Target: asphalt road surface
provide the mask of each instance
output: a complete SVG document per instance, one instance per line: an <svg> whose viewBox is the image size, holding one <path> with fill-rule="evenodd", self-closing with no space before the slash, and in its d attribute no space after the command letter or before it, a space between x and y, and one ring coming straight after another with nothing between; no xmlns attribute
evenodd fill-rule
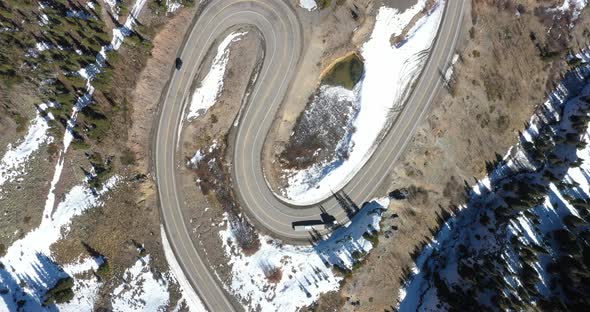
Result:
<svg viewBox="0 0 590 312"><path fill-rule="evenodd" d="M261 156L263 144L278 109L289 87L289 83L297 71L298 61L304 44L300 25L289 1L271 0L214 0L205 7L192 29L180 54L184 64L180 70L174 72L162 101L160 117L153 144L154 162L163 224L175 255L189 281L210 311L232 311L236 309L209 269L190 238L190 224L186 224L183 215L184 199L177 168L182 165L176 147L185 101L190 95L190 87L208 50L230 29L243 25L255 26L264 37L265 57L260 74L252 91L249 102L241 117L235 139L233 173L234 183L242 206L251 218L278 237L285 239L306 241L310 235L305 232L297 232L292 229L292 222L319 218L320 210L315 206L296 206L284 203L273 194L267 184L262 171ZM440 70L446 67L455 52L455 46L460 36L465 0L448 0L438 36L424 70L399 117L369 160L359 172L343 189L359 205L374 196L374 190L391 170L415 131L416 127L441 86ZM330 198L321 203L340 222L346 223L346 215L334 199Z"/></svg>

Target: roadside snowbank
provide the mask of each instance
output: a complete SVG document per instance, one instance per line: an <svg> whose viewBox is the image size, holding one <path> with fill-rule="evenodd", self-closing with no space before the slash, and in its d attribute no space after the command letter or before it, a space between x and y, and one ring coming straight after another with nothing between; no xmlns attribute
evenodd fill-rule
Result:
<svg viewBox="0 0 590 312"><path fill-rule="evenodd" d="M228 49L229 45L232 43L240 40L244 33L245 32L235 32L228 35L219 45L217 49L217 53L206 76L202 80L199 85L194 91L187 116L187 120L191 120L198 117L206 112L210 107L214 105L216 100L224 85L223 80L226 71L226 67L229 57L230 49Z"/></svg>
<svg viewBox="0 0 590 312"><path fill-rule="evenodd" d="M258 235L261 245L259 250L252 255L246 256L240 252L232 230L228 225L227 229L220 232L226 255L230 259L228 263L232 268L232 278L227 289L244 301L250 304L244 308L251 311L259 310L266 311L295 311L304 306L308 306L317 300L321 294L338 289L342 278L334 273L332 267L337 266L343 270L351 270L354 263L359 262L373 247L372 243L365 238L366 233L372 233L380 229L379 223L383 212L389 205L389 198L378 198L370 202L357 213L348 224L337 229L330 236L313 247L288 245L264 235Z"/></svg>
<svg viewBox="0 0 590 312"><path fill-rule="evenodd" d="M0 288L6 287L7 293L0 292L0 310L9 311L16 311L16 301L22 300L26 301L25 310L45 310L42 306L42 296L61 278L68 276L68 272L63 269L53 260L50 249L51 245L63 237L68 231L72 218L102 204L101 198L118 183L119 178L115 176L109 179L100 190L93 190L84 184L73 187L54 211L46 212L39 227L11 245L0 260L5 267L0 270ZM72 266L65 266L72 272L78 271ZM92 306L88 306L86 310L92 310ZM83 267L87 267L93 264L84 264ZM83 298L77 297L80 302Z"/></svg>
<svg viewBox="0 0 590 312"><path fill-rule="evenodd" d="M206 312L207 310L203 304L200 298L193 288L190 283L187 279L174 254L164 229L163 225L161 225L161 235L163 248L166 260L169 266L171 274L172 274L178 283L180 287L182 298L186 301L189 311L194 312Z"/></svg>
<svg viewBox="0 0 590 312"><path fill-rule="evenodd" d="M394 116L402 107L409 94L409 89L416 79L422 69L438 29L444 9L445 0L440 0L427 16L422 17L410 30L405 41L397 47L392 45L390 41L393 35L401 34L403 30L410 22L426 5L426 0L420 0L416 5L403 12L385 6L380 8L371 38L363 45L361 52L365 62L365 71L359 92L360 110L354 122L355 131L350 138L349 147L349 157L341 160L330 168L325 168L323 163L291 174L288 179L289 185L282 194L288 202L298 204L313 204L331 195L332 190L338 190L350 180L366 162L377 146L376 142L380 139L381 132L390 125Z"/></svg>

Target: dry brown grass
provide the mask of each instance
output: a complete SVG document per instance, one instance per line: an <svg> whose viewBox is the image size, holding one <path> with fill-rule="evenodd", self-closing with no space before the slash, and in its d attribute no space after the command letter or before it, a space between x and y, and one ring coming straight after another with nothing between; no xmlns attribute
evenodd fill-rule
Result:
<svg viewBox="0 0 590 312"><path fill-rule="evenodd" d="M269 264L267 264L262 267L266 278L269 283L276 284L280 282L282 278L283 275L282 268L278 266L273 266Z"/></svg>

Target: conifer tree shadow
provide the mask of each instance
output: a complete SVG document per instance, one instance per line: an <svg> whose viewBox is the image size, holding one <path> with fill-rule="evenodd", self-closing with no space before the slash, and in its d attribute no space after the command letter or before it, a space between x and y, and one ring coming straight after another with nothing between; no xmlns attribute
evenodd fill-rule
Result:
<svg viewBox="0 0 590 312"><path fill-rule="evenodd" d="M332 192L333 196L347 215L348 219L352 219L356 213L360 210L357 204L342 190L340 190L340 191L333 193Z"/></svg>
<svg viewBox="0 0 590 312"><path fill-rule="evenodd" d="M47 256L41 253L36 253L33 266L34 274L29 274L22 272L13 272L14 268L10 265L4 264L0 267L0 300L3 300L9 311L34 311L55 310L55 306L43 307L44 296L47 291L57 283L60 279L68 277L68 274L64 272L62 268Z"/></svg>

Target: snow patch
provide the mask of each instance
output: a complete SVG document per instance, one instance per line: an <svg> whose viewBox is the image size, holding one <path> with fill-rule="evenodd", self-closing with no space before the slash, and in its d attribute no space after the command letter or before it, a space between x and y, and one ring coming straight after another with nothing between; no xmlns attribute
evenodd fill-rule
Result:
<svg viewBox="0 0 590 312"><path fill-rule="evenodd" d="M299 0L299 6L309 11L313 11L313 10L317 9L317 4L315 0Z"/></svg>
<svg viewBox="0 0 590 312"><path fill-rule="evenodd" d="M167 0L166 4L167 6L167 13L173 13L175 12L182 7L182 4L177 1L173 0Z"/></svg>
<svg viewBox="0 0 590 312"><path fill-rule="evenodd" d="M172 275L178 283L181 291L182 297L186 302L190 311L195 312L207 311L200 298L193 288L190 283L187 279L181 267L176 258L169 242L166 235L163 225L161 225L161 234L162 242L164 253ZM181 301L179 299L179 304Z"/></svg>
<svg viewBox="0 0 590 312"><path fill-rule="evenodd" d="M43 41L41 42L37 42L36 45L36 49L38 52L42 52L51 48L51 43L48 43Z"/></svg>
<svg viewBox="0 0 590 312"><path fill-rule="evenodd" d="M451 64L450 64L445 72L444 77L445 81L449 82L453 76L454 72L454 66L458 59L459 59L459 55L457 54L455 54L452 59Z"/></svg>
<svg viewBox="0 0 590 312"><path fill-rule="evenodd" d="M225 230L219 231L226 255L230 259L228 263L231 267L232 277L227 289L245 302L250 302L245 308L251 311L259 310L264 311L296 311L301 307L310 305L318 299L321 294L338 289L342 278L334 274L332 267L337 266L345 270L351 270L354 263L358 261L373 248L372 243L363 237L365 233L379 231L379 224L383 212L389 205L389 198L378 198L370 202L356 214L348 224L337 229L330 236L313 247L288 245L264 235L258 235L261 245L259 250L249 257L239 251L236 239L230 226ZM274 270L280 270L281 274L275 275L276 281L271 281L266 277Z"/></svg>
<svg viewBox="0 0 590 312"><path fill-rule="evenodd" d="M72 289L75 295L74 299L69 302L62 304L57 304L59 311L73 312L94 310L94 306L97 299L98 292L102 284L94 273L104 261L102 258L95 258L89 257L80 260L78 263L69 264L64 266L63 270L70 276L85 275L81 278L76 277L74 280L74 285Z"/></svg>
<svg viewBox="0 0 590 312"><path fill-rule="evenodd" d="M81 10L70 10L66 12L66 16L69 17L77 18L85 20L92 19L95 17L93 15L85 11Z"/></svg>
<svg viewBox="0 0 590 312"><path fill-rule="evenodd" d="M88 272L95 271L104 263L104 259L100 258L86 257L88 258L81 258L78 262L65 265L63 268L65 272L72 276Z"/></svg>
<svg viewBox="0 0 590 312"><path fill-rule="evenodd" d="M48 25L49 21L49 17L45 14L44 13L39 16L39 26L44 26Z"/></svg>
<svg viewBox="0 0 590 312"><path fill-rule="evenodd" d="M188 165L198 166L196 165L202 160L204 156L201 151L200 148L190 160Z"/></svg>
<svg viewBox="0 0 590 312"><path fill-rule="evenodd" d="M120 178L115 176L106 181L101 190L90 189L87 185L79 185L74 187L65 195L65 199L59 204L53 213L44 214L40 225L21 239L13 243L7 250L5 255L0 260L4 265L6 269L0 269L0 288L5 287L9 290L7 294L0 294L0 310L16 311L16 301L22 300L26 301L25 310L43 310L42 303L42 297L48 289L52 287L59 279L69 275L65 268L74 274L86 268L95 266L95 264L83 262L77 266L73 265L67 266L63 269L56 264L51 254L50 247L67 233L73 217L80 215L86 211L102 204L101 198L117 184ZM91 306L84 310L92 310Z"/></svg>
<svg viewBox="0 0 590 312"><path fill-rule="evenodd" d="M15 178L26 173L26 162L30 159L34 152L38 150L41 145L45 143L51 143L54 139L46 134L49 127L46 118L42 117L38 112L36 116L32 121L24 138L14 146L12 144L8 144L6 153L5 153L0 161L0 187L5 183L9 181L14 181Z"/></svg>
<svg viewBox="0 0 590 312"><path fill-rule="evenodd" d="M562 13L571 12L573 21L577 20L581 12L587 5L587 0L564 0L564 3L560 6L552 9L549 11L561 11Z"/></svg>
<svg viewBox="0 0 590 312"><path fill-rule="evenodd" d="M120 9L119 10L118 4L119 0L103 0L103 2L109 6L110 10L113 14L115 18L118 18L119 13Z"/></svg>
<svg viewBox="0 0 590 312"><path fill-rule="evenodd" d="M123 276L124 282L115 289L114 288L112 302L113 311L120 312L143 311L161 311L165 309L169 302L168 283L164 278L156 279L150 269L150 256L148 255L138 259L134 265L126 270Z"/></svg>
<svg viewBox="0 0 590 312"><path fill-rule="evenodd" d="M194 91L187 118L189 120L196 118L205 113L210 107L214 105L217 98L223 87L223 81L230 52L228 48L231 43L240 40L244 32L235 32L228 35L219 45L217 49L217 53L212 63L210 70L200 83L200 86Z"/></svg>

